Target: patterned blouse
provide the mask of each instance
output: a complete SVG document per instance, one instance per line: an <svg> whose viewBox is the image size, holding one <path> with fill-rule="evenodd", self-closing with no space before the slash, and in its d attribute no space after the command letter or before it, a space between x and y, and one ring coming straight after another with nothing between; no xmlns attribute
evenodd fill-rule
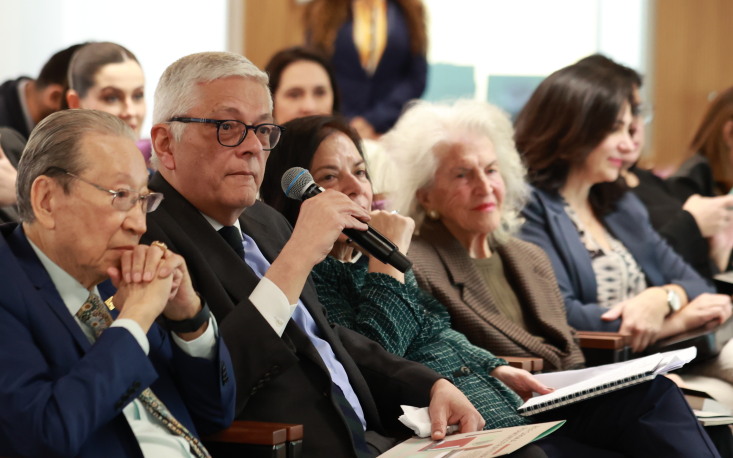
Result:
<svg viewBox="0 0 733 458"><path fill-rule="evenodd" d="M609 242L610 247L609 251L604 250L592 236L583 226L574 210L566 202L564 209L578 230L579 236L590 256L593 270L596 278L597 286L598 305L605 307L610 307L618 303L636 296L647 288L645 275L634 258L624 245L614 237L601 225Z"/></svg>
<svg viewBox="0 0 733 458"><path fill-rule="evenodd" d="M507 363L484 349L472 345L464 335L452 329L448 312L438 301L418 288L413 272L408 270L404 285L387 274L368 273L368 258L363 257L355 263L343 263L329 256L314 268L313 275L320 301L326 307L329 321L349 328L376 341L392 353L426 365L454 383L470 400L486 421L485 430L531 423L530 419L520 416L516 410L522 402L518 395L497 379L488 374L495 368Z"/></svg>

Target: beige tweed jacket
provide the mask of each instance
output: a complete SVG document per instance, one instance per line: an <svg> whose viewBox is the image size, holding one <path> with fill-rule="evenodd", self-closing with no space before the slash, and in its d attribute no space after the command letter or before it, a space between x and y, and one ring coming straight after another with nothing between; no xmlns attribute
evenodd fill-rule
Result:
<svg viewBox="0 0 733 458"><path fill-rule="evenodd" d="M498 248L504 267L505 273L521 304L528 326L535 334L529 333L500 313L490 292L467 252L440 222L427 221L421 229L421 233L413 239L408 255L414 264L414 271L419 285L446 306L451 316L452 327L465 334L472 343L500 356L532 356L544 358L544 371L561 370L579 367L585 362L576 340L574 330L568 325L562 298L550 262L542 249L532 244L513 238Z"/></svg>

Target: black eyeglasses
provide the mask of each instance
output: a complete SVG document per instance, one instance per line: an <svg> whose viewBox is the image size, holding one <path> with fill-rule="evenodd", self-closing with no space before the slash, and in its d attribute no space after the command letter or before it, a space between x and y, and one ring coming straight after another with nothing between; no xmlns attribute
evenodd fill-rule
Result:
<svg viewBox="0 0 733 458"><path fill-rule="evenodd" d="M236 147L242 143L250 130L254 131L264 150L269 151L273 149L277 144L285 128L279 125L272 123L266 123L255 125L248 125L243 122L236 120L220 120L203 118L175 117L168 122L199 123L213 124L217 126L217 140L222 146L231 147Z"/></svg>
<svg viewBox="0 0 733 458"><path fill-rule="evenodd" d="M47 175L49 171L53 169L92 186L98 190L106 192L112 196L112 205L115 209L126 212L133 208L140 201L145 213L150 213L156 210L164 197L163 193L153 192L142 194L135 191L123 189L117 190L111 190L91 182L60 167L52 167L43 174Z"/></svg>

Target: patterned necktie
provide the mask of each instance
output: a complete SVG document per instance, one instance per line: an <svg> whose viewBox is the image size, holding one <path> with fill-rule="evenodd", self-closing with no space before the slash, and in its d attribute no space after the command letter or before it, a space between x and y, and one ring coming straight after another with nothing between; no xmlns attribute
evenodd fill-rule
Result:
<svg viewBox="0 0 733 458"><path fill-rule="evenodd" d="M241 231L235 226L224 226L218 230L219 233L225 240L234 250L238 254L241 259L244 259L245 252L244 251L243 241Z"/></svg>
<svg viewBox="0 0 733 458"><path fill-rule="evenodd" d="M192 453L199 458L210 458L210 455L202 443L183 425L176 419L158 397L154 394L150 388L147 388L141 392L138 398L149 412L163 424L166 426L171 433L182 437L189 443ZM91 292L88 299L76 314L77 318L92 329L96 338L105 330L110 326L113 320L106 307L99 296Z"/></svg>

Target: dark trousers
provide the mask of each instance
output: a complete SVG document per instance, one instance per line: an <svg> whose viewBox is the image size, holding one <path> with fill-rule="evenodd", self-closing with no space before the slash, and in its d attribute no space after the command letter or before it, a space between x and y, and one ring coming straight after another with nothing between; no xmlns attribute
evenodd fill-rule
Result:
<svg viewBox="0 0 733 458"><path fill-rule="evenodd" d="M720 456L707 434L695 417L678 387L668 379L660 376L651 381L534 416L536 423L563 419L568 420L561 428L546 438L536 442L550 458L574 456L613 457L665 457L696 458Z"/></svg>

